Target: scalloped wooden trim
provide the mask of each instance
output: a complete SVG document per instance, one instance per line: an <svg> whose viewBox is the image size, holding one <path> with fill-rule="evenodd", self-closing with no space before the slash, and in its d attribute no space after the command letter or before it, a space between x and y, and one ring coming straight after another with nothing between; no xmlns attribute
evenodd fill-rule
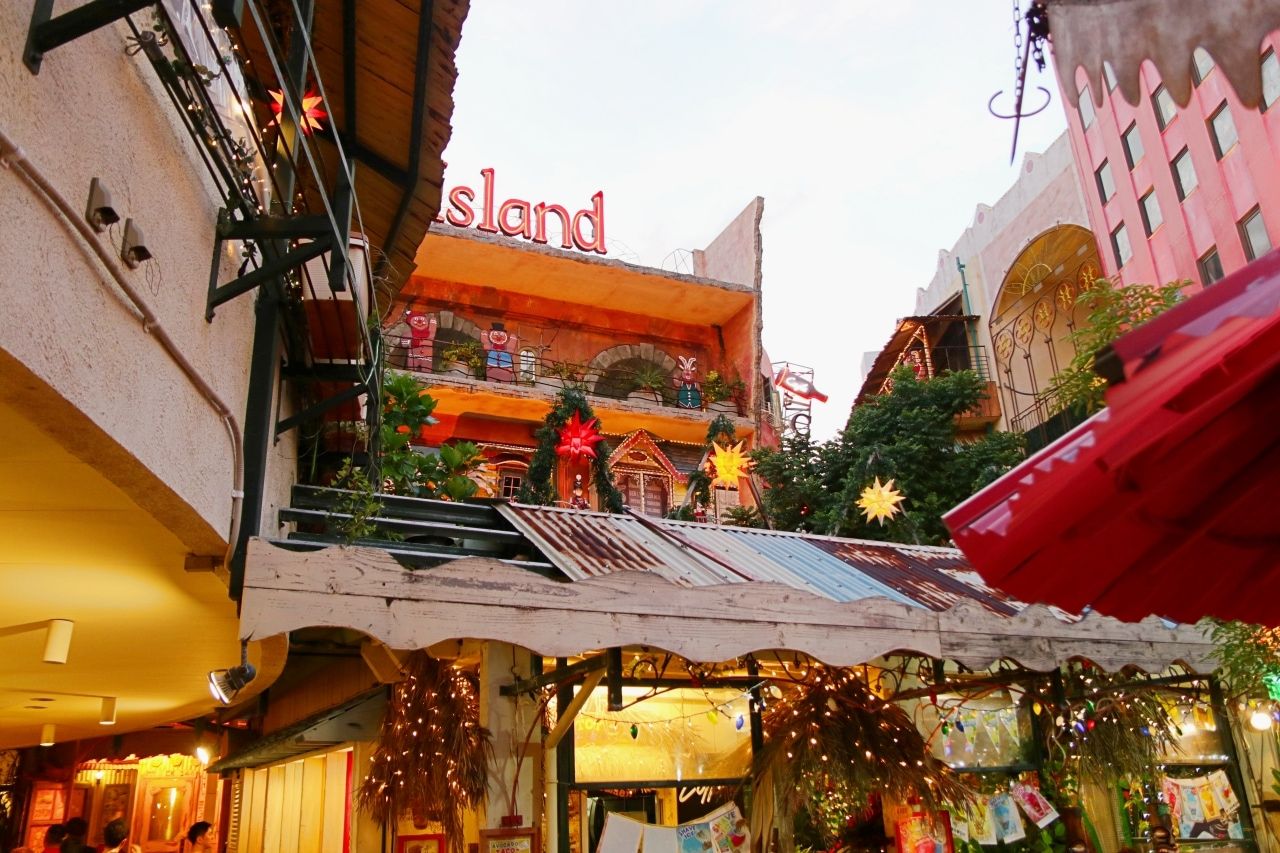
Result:
<svg viewBox="0 0 1280 853"><path fill-rule="evenodd" d="M257 537L249 543L241 619L242 637L265 637L307 627L338 627L358 630L394 648L418 648L461 638L508 642L548 656L565 657L612 646L654 646L697 662L725 661L756 650L801 651L832 665L851 666L897 651L907 651L981 668L1006 658L1033 670L1048 670L1069 659L1084 658L1110 671L1131 665L1153 673L1177 662L1199 672L1213 670L1213 646L1204 630L1194 626L1169 627L1156 618L1133 624L1095 614L1067 622L1045 606L1030 606L1011 618L996 615L975 602L962 602L941 613L877 598L842 603L776 583L746 582L693 588L678 586L648 572L624 572L572 582L558 582L493 560L468 557L430 570L409 571L378 549L338 546L310 552L289 551Z"/></svg>

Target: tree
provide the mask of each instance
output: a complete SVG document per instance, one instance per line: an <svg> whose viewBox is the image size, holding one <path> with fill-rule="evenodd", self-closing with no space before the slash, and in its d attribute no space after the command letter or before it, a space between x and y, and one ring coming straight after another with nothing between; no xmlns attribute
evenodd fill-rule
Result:
<svg viewBox="0 0 1280 853"><path fill-rule="evenodd" d="M1080 293L1076 302L1089 308L1088 321L1070 336L1077 353L1067 367L1060 371L1051 379L1048 391L1057 411L1068 411L1080 416L1090 415L1103 407L1106 382L1094 369L1095 354L1125 333L1171 308L1182 299L1182 290L1192 282L1180 281L1157 287L1145 284L1118 286L1106 279L1098 279L1091 288Z"/></svg>
<svg viewBox="0 0 1280 853"><path fill-rule="evenodd" d="M972 409L986 392L986 383L971 371L950 372L926 381L917 380L912 370L904 367L894 371L892 390L855 407L842 434L830 441L816 444L806 439L787 440L781 449L755 452L756 471L769 486L764 496L765 511L775 527L867 539L934 544L944 544L950 537L941 519L942 514L1015 465L1024 455L1021 435L995 432L973 441L957 442L955 418ZM897 517L883 525L867 522L856 506L860 493L878 477L883 482L891 480L905 498Z"/></svg>

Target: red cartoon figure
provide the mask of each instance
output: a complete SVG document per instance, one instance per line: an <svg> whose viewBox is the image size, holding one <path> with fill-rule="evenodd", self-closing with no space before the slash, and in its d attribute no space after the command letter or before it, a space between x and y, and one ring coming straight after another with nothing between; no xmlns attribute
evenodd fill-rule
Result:
<svg viewBox="0 0 1280 853"><path fill-rule="evenodd" d="M434 338L436 334L438 323L437 317L412 310L407 317L410 330L410 345L407 366L409 370L429 371L433 369Z"/></svg>

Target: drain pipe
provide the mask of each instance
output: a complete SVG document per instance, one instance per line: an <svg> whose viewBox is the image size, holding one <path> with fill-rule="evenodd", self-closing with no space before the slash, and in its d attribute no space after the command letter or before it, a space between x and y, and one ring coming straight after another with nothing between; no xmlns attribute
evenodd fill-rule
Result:
<svg viewBox="0 0 1280 853"><path fill-rule="evenodd" d="M157 340L170 358L212 407L224 424L230 440L233 457L233 481L231 495L232 500L228 546L223 562L224 567L229 565L239 530L243 497L243 450L239 423L231 410L188 360L165 330L156 316L124 274L111 251L103 246L98 236L80 214L46 178L4 131L0 128L0 165L13 170L39 195L58 212L98 258L102 266L118 286L141 319L144 332Z"/></svg>

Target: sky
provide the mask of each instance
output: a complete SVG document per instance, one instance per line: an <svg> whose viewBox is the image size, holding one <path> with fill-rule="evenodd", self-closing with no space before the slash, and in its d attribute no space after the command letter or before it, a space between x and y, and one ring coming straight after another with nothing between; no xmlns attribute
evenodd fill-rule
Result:
<svg viewBox="0 0 1280 853"><path fill-rule="evenodd" d="M813 436L825 440L842 428L861 381L862 353L882 348L898 319L914 311L915 292L934 276L940 250L952 247L972 220L977 203L994 203L1016 180L1018 165L1008 164L1013 124L990 116L986 103L1000 89L997 110L1011 113L1013 73L1012 3L993 0L841 0L834 2L551 0L475 0L465 22L459 49L452 138L446 151L446 185L480 186L480 168L494 167L497 198L517 197L583 208L596 190L604 190L609 256L661 268L675 250L705 247L757 194L766 199L762 224L764 344L770 358L811 366L830 402L814 405ZM1047 110L1022 122L1018 153L1043 150L1066 128L1051 69L1031 80L1056 93Z"/></svg>

